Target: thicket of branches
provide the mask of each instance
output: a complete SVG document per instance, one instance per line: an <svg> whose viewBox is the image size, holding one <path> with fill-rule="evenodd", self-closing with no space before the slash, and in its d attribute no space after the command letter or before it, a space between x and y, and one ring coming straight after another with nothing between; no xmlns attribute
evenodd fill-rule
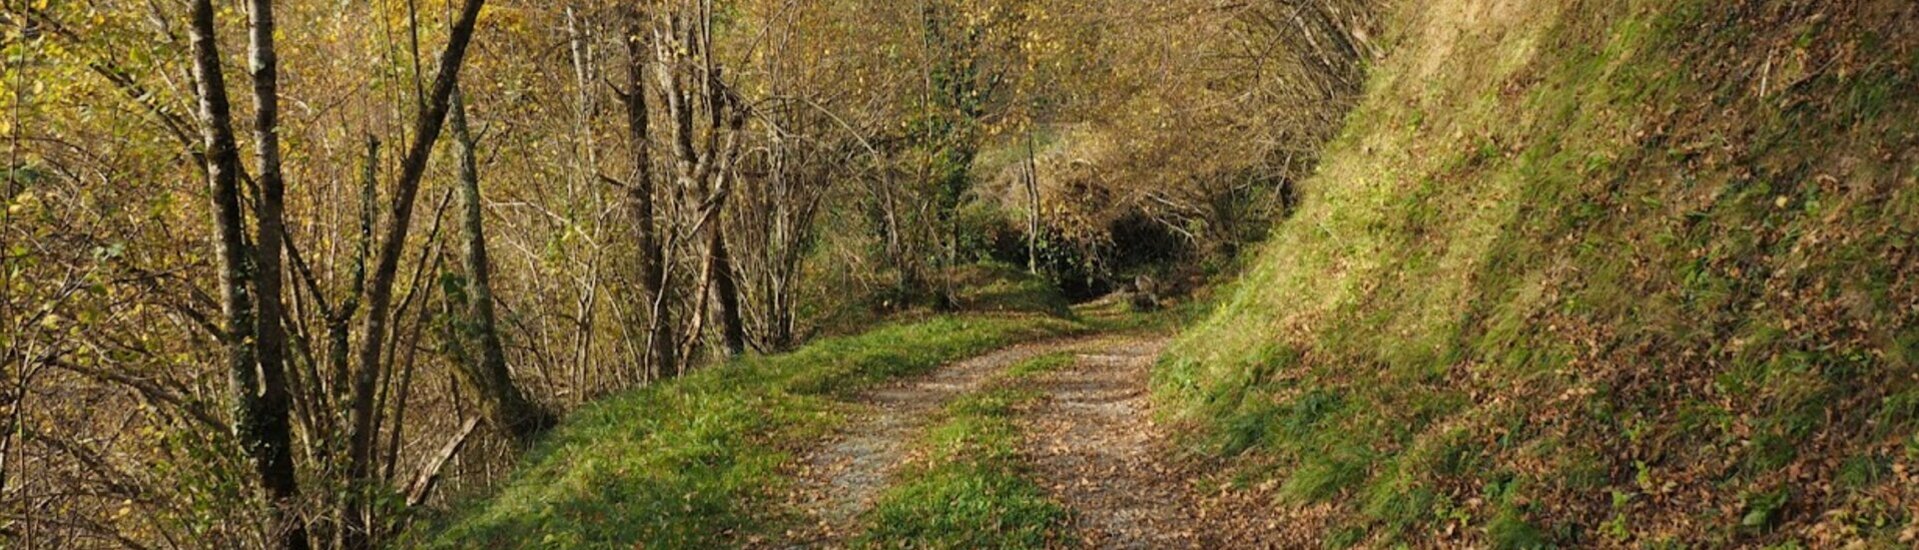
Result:
<svg viewBox="0 0 1919 550"><path fill-rule="evenodd" d="M898 309L949 305L948 270L987 257L1025 265L1061 280L1115 281L1134 272L1225 255L1260 232L1335 126L1373 49L1364 2L928 0L682 0L677 2L8 0L4 10L3 179L0 255L0 540L30 547L370 547L403 526L412 510L496 480L520 450L576 404L749 352L775 352Z"/></svg>

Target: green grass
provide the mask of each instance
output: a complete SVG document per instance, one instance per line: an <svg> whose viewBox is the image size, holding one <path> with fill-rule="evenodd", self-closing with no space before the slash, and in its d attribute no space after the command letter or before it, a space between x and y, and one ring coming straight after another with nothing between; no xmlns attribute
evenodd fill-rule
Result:
<svg viewBox="0 0 1919 550"><path fill-rule="evenodd" d="M917 443L923 460L902 472L864 519L868 530L857 540L857 546L889 548L1040 548L1064 546L1071 542L1067 511L1029 478L1019 455L1022 438L1013 418L1016 407L1036 396L1031 390L1018 388L1017 381L1068 365L1073 360L1070 352L1042 356L1014 366L988 390L962 397L946 407L938 421Z"/></svg>
<svg viewBox="0 0 1919 550"><path fill-rule="evenodd" d="M1664 492L1707 495L1721 503L1774 490L1789 470L1909 507L1914 496L1884 478L1889 463L1919 465L1899 451L1919 442L1919 352L1911 275L1919 266L1906 243L1919 236L1911 162L1919 97L1891 91L1919 84L1911 36L1878 35L1868 18L1838 18L1813 31L1702 1L1524 0L1488 10L1403 3L1392 11L1393 50L1375 66L1365 96L1303 190L1298 213L1278 226L1241 279L1222 292L1217 307L1181 336L1155 370L1154 391L1172 420L1197 427L1186 445L1280 482L1282 505L1337 509L1324 540L1387 546L1444 527L1466 534L1462 545L1513 548L1590 545L1604 538L1710 547L1761 546L1790 540L1852 504L1795 496L1781 505L1761 506L1767 529L1752 529L1722 507L1646 498ZM1761 64L1774 43L1799 43L1811 48L1873 40L1900 43L1843 60L1792 89L1770 88L1766 98L1733 67Z"/></svg>
<svg viewBox="0 0 1919 550"><path fill-rule="evenodd" d="M596 403L574 413L526 457L521 468L493 496L468 502L416 529L402 545L436 548L671 548L735 544L776 534L793 518L773 499L788 482L779 469L793 449L840 421L848 406L839 399L888 378L924 372L944 363L1018 342L1082 331L1085 325L1055 316L944 316L912 323L886 325L862 335L819 341L787 355L747 358Z"/></svg>
<svg viewBox="0 0 1919 550"><path fill-rule="evenodd" d="M954 269L947 277L947 283L959 290L955 305L962 310L986 312L1039 312L1062 316L1071 316L1071 304L1045 279L1028 275L1023 268L994 262L982 262Z"/></svg>

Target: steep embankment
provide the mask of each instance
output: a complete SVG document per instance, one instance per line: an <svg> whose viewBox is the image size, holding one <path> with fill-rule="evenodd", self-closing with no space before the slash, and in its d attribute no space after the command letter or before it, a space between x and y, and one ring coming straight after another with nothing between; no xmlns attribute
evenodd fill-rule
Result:
<svg viewBox="0 0 1919 550"><path fill-rule="evenodd" d="M1463 0L1401 3L1392 17L1389 54L1375 66L1368 92L1305 191L1302 209L1282 225L1216 313L1177 342L1155 376L1157 391L1179 418L1206 428L1194 443L1207 452L1241 457L1254 487L1271 487L1275 511L1339 544L1631 545L1912 544L1919 505L1919 232L1919 9L1906 0L1704 1Z"/></svg>

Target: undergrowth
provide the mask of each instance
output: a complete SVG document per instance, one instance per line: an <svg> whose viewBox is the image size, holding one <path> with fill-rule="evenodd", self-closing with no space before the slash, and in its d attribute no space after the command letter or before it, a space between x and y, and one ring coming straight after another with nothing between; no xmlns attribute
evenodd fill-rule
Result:
<svg viewBox="0 0 1919 550"><path fill-rule="evenodd" d="M1902 545L1918 533L1919 365L1919 265L1919 116L1919 17L1906 2L1470 0L1436 5L1403 2L1364 99L1305 191L1299 214L1278 226L1258 259L1212 314L1179 339L1155 373L1155 390L1176 420L1200 428L1187 442L1196 452L1236 458L1254 478L1268 475L1283 515L1330 505L1321 538L1333 546L1429 541L1508 548L1609 545L1651 546Z"/></svg>

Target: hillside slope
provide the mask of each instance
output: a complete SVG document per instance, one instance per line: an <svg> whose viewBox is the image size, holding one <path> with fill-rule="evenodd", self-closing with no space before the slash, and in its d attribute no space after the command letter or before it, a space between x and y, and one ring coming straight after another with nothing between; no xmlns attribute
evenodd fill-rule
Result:
<svg viewBox="0 0 1919 550"><path fill-rule="evenodd" d="M1329 545L1646 546L1911 545L1919 524L1919 201L1919 9L1909 1L1463 0L1390 6L1389 50L1291 219L1282 223L1214 315L1177 341L1156 372L1155 389L1176 417L1201 428L1195 448L1237 458L1246 484L1272 487L1276 513L1316 530Z"/></svg>

